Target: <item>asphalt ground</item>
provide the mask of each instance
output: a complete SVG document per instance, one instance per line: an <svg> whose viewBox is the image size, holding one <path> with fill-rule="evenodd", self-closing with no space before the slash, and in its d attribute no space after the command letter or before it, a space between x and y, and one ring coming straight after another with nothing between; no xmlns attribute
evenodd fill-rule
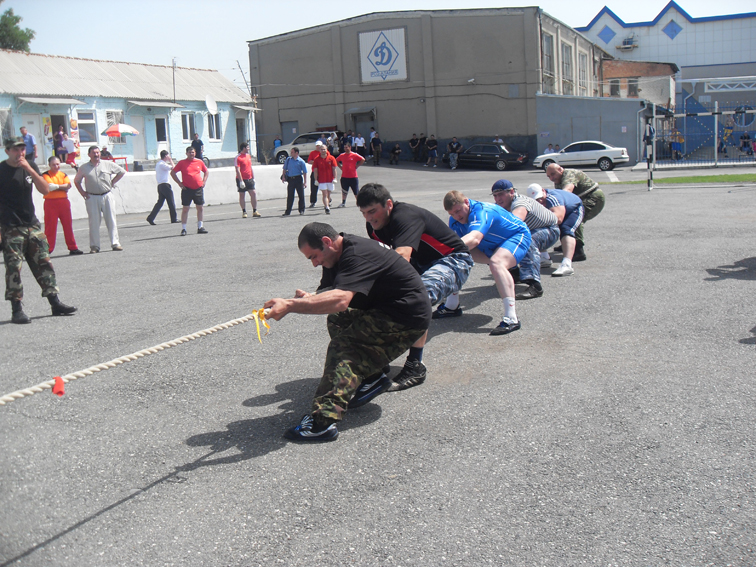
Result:
<svg viewBox="0 0 756 567"><path fill-rule="evenodd" d="M754 565L756 558L754 350L756 346L754 186L668 187L648 192L643 185L605 185L607 208L586 226L588 261L575 264L575 276L560 279L544 276L544 297L516 303L523 329L508 336L490 337L503 311L487 266L476 266L462 293L463 318L433 322L425 354L428 382L411 390L386 394L347 415L336 443L310 446L287 443L281 433L306 413L322 369L327 339L324 316L288 315L258 344L254 324L249 322L70 383L61 399L47 391L0 407L0 565L46 566L465 565L634 565L643 566ZM237 204L207 208L207 234L180 237L164 211L153 228L139 214L118 217L124 251L68 257L61 238L53 258L63 301L80 307L76 316L52 318L27 267L23 270L29 326L10 325L10 307L0 315L0 394L5 394L246 315L269 298L316 287L320 273L297 251L296 236L306 221L326 221L340 230L364 235L364 223L350 195L347 208L282 218L283 199L261 203L263 219L242 219ZM360 182L382 181L396 197L443 214L442 195L454 188L475 199L489 199L492 182L506 176L522 189L532 182L548 183L541 171L506 172L365 166ZM87 244L86 221L74 222L81 247ZM635 174L617 169L620 180ZM606 174L591 172L602 183Z"/></svg>

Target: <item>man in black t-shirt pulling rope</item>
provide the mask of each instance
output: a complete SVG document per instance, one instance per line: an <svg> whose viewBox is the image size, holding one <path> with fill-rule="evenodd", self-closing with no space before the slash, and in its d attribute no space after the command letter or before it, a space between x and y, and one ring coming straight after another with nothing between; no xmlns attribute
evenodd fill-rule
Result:
<svg viewBox="0 0 756 567"><path fill-rule="evenodd" d="M264 304L268 318L279 320L289 313L328 314L327 325L331 340L327 350L323 376L317 389L310 414L305 415L299 424L285 431L286 438L306 442L335 440L338 435L336 423L342 419L345 411L365 404L392 386L383 368L402 354L427 331L432 315L431 305L423 282L415 269L399 255L374 241L338 232L328 224L314 222L305 226L299 234L298 248L315 267L322 266L322 278L316 293L311 294L297 288L293 299L272 298Z"/></svg>

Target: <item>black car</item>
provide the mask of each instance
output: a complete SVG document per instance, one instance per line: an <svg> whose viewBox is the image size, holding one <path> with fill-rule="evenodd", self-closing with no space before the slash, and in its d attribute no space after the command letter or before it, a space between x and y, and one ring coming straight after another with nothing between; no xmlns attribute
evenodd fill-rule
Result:
<svg viewBox="0 0 756 567"><path fill-rule="evenodd" d="M476 143L459 155L458 162L458 166L462 167L481 168L486 168L493 167L500 171L519 166L528 163L528 155L524 153L516 152L504 143ZM443 161L448 163L448 154Z"/></svg>

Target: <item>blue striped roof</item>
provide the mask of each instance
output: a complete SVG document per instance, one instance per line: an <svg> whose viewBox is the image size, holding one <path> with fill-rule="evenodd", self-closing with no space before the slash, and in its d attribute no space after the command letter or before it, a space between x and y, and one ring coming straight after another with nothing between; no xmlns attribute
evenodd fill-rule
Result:
<svg viewBox="0 0 756 567"><path fill-rule="evenodd" d="M654 20L646 22L626 23L607 7L605 6L587 26L573 28L580 32L584 32L589 31L604 14L608 15L624 28L645 27L649 27L658 23L670 9L674 8L687 20L692 23L699 23L756 17L756 12L696 18L692 17L686 12L673 0L671 0Z"/></svg>

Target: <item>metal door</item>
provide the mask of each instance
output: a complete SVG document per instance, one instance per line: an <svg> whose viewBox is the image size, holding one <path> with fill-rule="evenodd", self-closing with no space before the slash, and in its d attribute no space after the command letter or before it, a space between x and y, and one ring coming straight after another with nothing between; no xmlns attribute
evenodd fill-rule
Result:
<svg viewBox="0 0 756 567"><path fill-rule="evenodd" d="M133 155L133 160L144 160L147 158L144 134L144 117L140 115L133 115L129 117L130 123L139 133L139 135L131 136Z"/></svg>
<svg viewBox="0 0 756 567"><path fill-rule="evenodd" d="M298 121L290 121L281 123L282 137L282 141L283 145L290 144L299 134Z"/></svg>

